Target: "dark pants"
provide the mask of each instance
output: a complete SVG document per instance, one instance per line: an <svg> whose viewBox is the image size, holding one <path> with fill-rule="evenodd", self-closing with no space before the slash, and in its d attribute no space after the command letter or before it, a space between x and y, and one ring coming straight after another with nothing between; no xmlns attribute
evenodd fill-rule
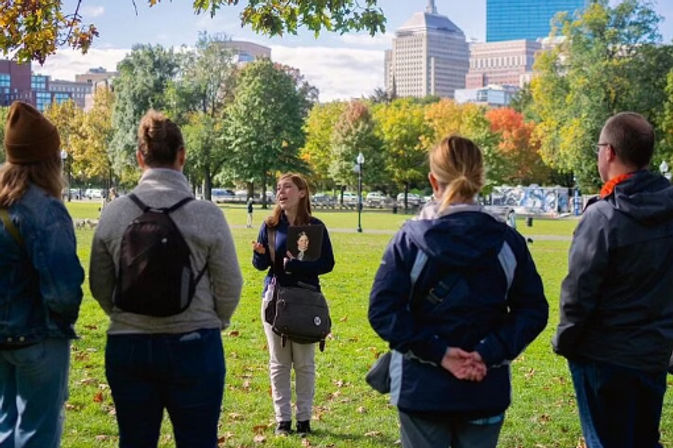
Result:
<svg viewBox="0 0 673 448"><path fill-rule="evenodd" d="M217 448L217 428L224 387L225 365L220 330L210 329L180 334L136 334L108 336L106 351L106 373L115 405L120 437L120 448L148 448L157 446L164 409L166 409L173 426L175 440L177 448Z"/></svg>
<svg viewBox="0 0 673 448"><path fill-rule="evenodd" d="M399 411L402 444L404 448L495 448L504 419L504 415L484 419L472 420L457 418L448 418L444 419L407 413Z"/></svg>
<svg viewBox="0 0 673 448"><path fill-rule="evenodd" d="M661 416L663 399L666 388L666 372L650 373L609 364L592 361L568 361L575 389L582 429L588 448L661 448L659 441L659 424Z"/></svg>

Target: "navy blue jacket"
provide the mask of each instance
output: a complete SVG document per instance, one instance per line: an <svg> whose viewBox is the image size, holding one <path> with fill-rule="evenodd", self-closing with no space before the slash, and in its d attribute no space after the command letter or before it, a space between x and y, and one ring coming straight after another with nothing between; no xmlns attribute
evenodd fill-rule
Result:
<svg viewBox="0 0 673 448"><path fill-rule="evenodd" d="M10 348L38 342L47 337L62 338L75 338L74 325L77 318L82 297L81 285L84 278L84 273L77 256L75 238L72 221L65 207L59 200L48 195L37 186L31 185L21 198L9 208L9 213L23 239L23 246L19 246L8 231L0 223L0 347Z"/></svg>
<svg viewBox="0 0 673 448"><path fill-rule="evenodd" d="M478 208L460 206L449 209L449 213L434 219L411 221L405 224L387 247L375 278L370 297L369 320L375 331L388 342L393 352L391 367L391 401L403 411L449 413L477 416L497 415L505 410L510 402L509 363L546 327L548 308L541 281L524 240L517 232ZM488 368L486 377L480 382L461 381L440 366L441 360L448 347L458 347L468 351L478 350ZM417 282L413 310L409 308L410 272L419 249L427 253L428 261ZM428 292L449 275L452 279L443 300L427 300Z"/></svg>
<svg viewBox="0 0 673 448"><path fill-rule="evenodd" d="M556 352L570 359L599 361L651 372L662 372L667 368L673 347L673 186L663 177L645 170L637 172L630 178L616 186L613 193L588 207L575 231L569 255L569 271L561 286L560 321L553 343Z"/></svg>
<svg viewBox="0 0 673 448"><path fill-rule="evenodd" d="M253 251L253 266L259 270L269 269L264 284L263 294L271 280L271 277L275 274L280 285L287 286L292 286L300 282L310 284L320 288L318 276L332 271L335 263L331 244L327 230L323 223L319 219L312 217L308 225L321 225L325 228L322 240L321 257L314 261L300 261L296 259L290 260L283 269L283 262L287 249L286 244L287 232L289 225L286 217L283 212L279 223L276 227L275 242L275 262L273 268L270 255L266 223L262 222L257 241L263 244L266 250L265 254L259 254Z"/></svg>

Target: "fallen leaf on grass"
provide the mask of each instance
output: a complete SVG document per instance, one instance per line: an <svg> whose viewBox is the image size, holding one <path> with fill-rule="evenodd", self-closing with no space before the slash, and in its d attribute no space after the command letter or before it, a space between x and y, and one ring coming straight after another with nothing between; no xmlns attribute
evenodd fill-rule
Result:
<svg viewBox="0 0 673 448"><path fill-rule="evenodd" d="M306 438L303 438L302 441L302 446L305 447L312 447L310 440Z"/></svg>
<svg viewBox="0 0 673 448"><path fill-rule="evenodd" d="M339 322L346 322L348 320L348 316L345 316L341 318L340 317Z"/></svg>
<svg viewBox="0 0 673 448"><path fill-rule="evenodd" d="M246 379L243 383L242 385L242 389L247 391L251 389L251 384L250 380Z"/></svg>
<svg viewBox="0 0 673 448"><path fill-rule="evenodd" d="M104 398L104 396L102 391L99 391L94 395L93 400L94 402L99 403L103 402Z"/></svg>
<svg viewBox="0 0 673 448"><path fill-rule="evenodd" d="M363 407L361 406L357 408L357 412L361 414L362 414L366 413L366 409Z"/></svg>
<svg viewBox="0 0 673 448"><path fill-rule="evenodd" d="M260 434L264 432L268 427L268 425L257 425L253 427L253 432Z"/></svg>
<svg viewBox="0 0 673 448"><path fill-rule="evenodd" d="M110 436L106 435L96 435L95 438L95 440L100 441L104 441L110 438Z"/></svg>
<svg viewBox="0 0 673 448"><path fill-rule="evenodd" d="M92 330L97 330L99 326L95 325L88 324L83 326L85 329Z"/></svg>
<svg viewBox="0 0 673 448"><path fill-rule="evenodd" d="M266 437L263 435L259 434L255 436L254 435L253 441L256 443L261 444L266 442Z"/></svg>
<svg viewBox="0 0 673 448"><path fill-rule="evenodd" d="M243 417L241 414L237 413L229 413L228 415L231 420L233 420L238 421L243 419Z"/></svg>
<svg viewBox="0 0 673 448"><path fill-rule="evenodd" d="M237 330L233 330L229 332L229 336L232 337L238 337L240 334L241 333Z"/></svg>
<svg viewBox="0 0 673 448"><path fill-rule="evenodd" d="M584 441L583 437L580 437L577 444L576 448L587 448L587 446L585 440Z"/></svg>
<svg viewBox="0 0 673 448"><path fill-rule="evenodd" d="M365 437L377 437L382 435L382 432L380 431L371 431L364 434Z"/></svg>
<svg viewBox="0 0 673 448"><path fill-rule="evenodd" d="M528 379L532 378L535 374L536 372L534 368L530 368L524 375L525 378Z"/></svg>
<svg viewBox="0 0 673 448"><path fill-rule="evenodd" d="M95 378L85 378L79 381L80 386L81 385L99 384L99 380Z"/></svg>

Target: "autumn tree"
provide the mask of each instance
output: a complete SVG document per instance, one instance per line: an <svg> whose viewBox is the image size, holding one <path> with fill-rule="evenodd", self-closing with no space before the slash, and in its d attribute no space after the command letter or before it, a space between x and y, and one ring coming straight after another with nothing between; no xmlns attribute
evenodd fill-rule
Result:
<svg viewBox="0 0 673 448"><path fill-rule="evenodd" d="M299 150L305 143L303 124L309 101L302 86L297 84L296 79L281 67L275 65L266 59L247 64L240 72L233 101L226 109L224 124L229 154L227 165L237 179L252 180L261 184L264 201L266 198L266 188L276 172L291 170L307 171L307 166L299 159Z"/></svg>
<svg viewBox="0 0 673 448"><path fill-rule="evenodd" d="M0 107L0 144L2 144L4 149L4 139L5 125L9 111L9 107ZM4 163L5 159L5 152L3 149L0 153L0 163Z"/></svg>
<svg viewBox="0 0 673 448"><path fill-rule="evenodd" d="M595 165L595 155L592 151L604 122L610 115L627 110L638 111L655 124L662 111L666 76L673 65L673 46L659 44L658 25L661 19L652 9L649 3L635 0L626 0L614 7L609 6L607 0L593 1L581 16L572 17L564 13L557 17L553 33L565 38L558 46L539 55L535 64L537 75L531 82L535 113L541 118L534 135L541 141L540 153L544 161L553 168L574 174L582 187L596 188L600 182Z"/></svg>
<svg viewBox="0 0 673 448"><path fill-rule="evenodd" d="M355 162L359 153L363 154L365 161L365 169L363 169L363 182L368 185L380 185L386 182L385 163L385 156L382 151L382 142L375 132L375 122L366 104L358 99L349 103L335 124L331 138L331 162L329 168L330 178L340 187L354 186L358 178L354 170Z"/></svg>
<svg viewBox="0 0 673 448"><path fill-rule="evenodd" d="M78 139L82 138L82 130L84 118L84 113L75 103L72 99L60 103L55 102L51 103L44 113L45 117L54 124L58 131L62 149L67 153L67 157L65 161L64 169L69 185L73 174L77 172L78 167L74 166L74 155L75 151L73 145Z"/></svg>
<svg viewBox="0 0 673 448"><path fill-rule="evenodd" d="M536 125L531 121L524 121L523 115L510 107L487 110L485 117L490 123L492 132L498 134L500 141L497 148L504 163L503 182L512 185L522 184L527 185L532 183L545 184L549 181L550 170L543 162L538 152L539 142L531 137Z"/></svg>
<svg viewBox="0 0 673 448"><path fill-rule="evenodd" d="M235 67L232 50L224 44L230 39L224 34L209 35L201 32L194 50L185 52L180 59L180 67L175 81L169 82L167 105L172 115L180 125L185 125L182 130L188 143L188 162L185 173L193 179L203 181L204 198L210 200L213 179L221 170L227 155L222 123L226 105L232 101L235 84Z"/></svg>
<svg viewBox="0 0 673 448"><path fill-rule="evenodd" d="M74 174L86 179L97 178L105 181L109 189L113 184L114 173L112 159L113 153L110 147L114 133L112 118L112 111L114 107L114 93L108 88L101 87L94 90L93 107L85 113L80 123L80 130L71 137L72 159L72 169Z"/></svg>
<svg viewBox="0 0 673 448"><path fill-rule="evenodd" d="M137 144L137 131L140 119L150 108L164 110L168 107L165 92L177 73L179 66L179 62L172 49L166 49L159 45L138 45L117 65L118 76L113 83L116 98L112 114L114 133L112 143L113 153L112 158L115 171L122 174L123 178L130 177L132 172L136 170L136 164L134 156Z"/></svg>
<svg viewBox="0 0 673 448"><path fill-rule="evenodd" d="M423 180L427 173L427 147L424 143L432 132L425 119L424 106L415 103L409 98L395 100L386 105L380 105L375 112L375 117L377 124L377 134L382 141L385 152L385 160L386 168L395 183L404 187L404 206L408 209L408 192L412 183Z"/></svg>
<svg viewBox="0 0 673 448"><path fill-rule="evenodd" d="M316 104L312 107L307 116L304 125L304 131L306 135L305 143L300 152L301 159L307 164L310 169L309 177L313 184L323 188L329 187L333 187L334 183L329 174L329 169L332 159L332 136L334 128L342 113L347 106L347 102L336 101L326 103Z"/></svg>
<svg viewBox="0 0 673 448"><path fill-rule="evenodd" d="M59 47L66 46L86 52L99 32L94 25L86 23L81 7L84 0L79 0L72 11L64 10L63 1L45 1L3 0L0 4L0 49L5 55L15 53L20 62L35 60L41 63ZM289 0L281 2L274 0L247 0L240 16L241 26L248 25L256 32L273 36L287 34L296 34L300 25L317 34L322 30L341 32L366 30L372 35L385 30L385 19L375 0ZM239 0L193 0L193 9L197 14L208 13L213 16L223 7L239 4ZM136 7L136 1L128 3L120 2L121 7ZM146 0L150 8L162 0Z"/></svg>
<svg viewBox="0 0 673 448"><path fill-rule="evenodd" d="M452 135L459 135L472 140L483 152L486 169L486 192L492 186L504 183L507 163L498 150L499 137L491 128L489 121L485 118L486 109L482 106L471 103L459 104L450 99L444 99L438 102L430 104L425 107L425 118L431 131L423 138L425 148L430 148L446 137Z"/></svg>

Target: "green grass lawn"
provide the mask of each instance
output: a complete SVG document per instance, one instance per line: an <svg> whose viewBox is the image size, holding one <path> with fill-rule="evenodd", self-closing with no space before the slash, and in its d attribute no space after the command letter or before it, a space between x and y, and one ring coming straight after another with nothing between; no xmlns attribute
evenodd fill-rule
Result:
<svg viewBox="0 0 673 448"><path fill-rule="evenodd" d="M321 278L324 292L330 303L333 322L333 334L324 353L316 353L317 379L313 425L315 432L304 443L296 436L277 438L273 435L273 416L267 367L266 342L259 317L262 274L251 266L250 240L256 237L258 224L269 211L255 209L255 229L244 229L245 213L242 207L223 207L226 218L232 227L244 281L241 301L232 321L232 326L223 332L227 366L226 390L220 423L221 446L238 448L259 446L288 447L392 447L399 438L396 411L387 402L387 396L381 396L369 388L363 380L366 371L386 346L371 329L366 318L369 290L383 250L390 239L390 234L367 233L367 230L396 230L409 216L378 213L363 213L363 234L333 231L331 235L336 259L335 271ZM570 379L564 359L553 354L549 342L558 320L558 299L561 282L567 268L568 241L536 240L530 247L542 278L550 305L550 321L547 328L512 365L513 387L513 403L508 411L499 446L510 448L576 447L581 434ZM73 346L69 401L62 447L114 447L118 443L114 408L104 374L104 353L107 318L98 307L85 284L85 297L77 327L80 337ZM519 221L519 228L525 235L549 235L570 236L576 224L574 220L550 221L536 220L532 228ZM354 229L357 225L357 213L317 212L330 229ZM671 396L667 395L662 422L663 442L673 447ZM98 204L73 202L67 205L75 218L96 217ZM87 271L92 230L78 230L79 256ZM170 423L165 421L160 446L173 447Z"/></svg>

